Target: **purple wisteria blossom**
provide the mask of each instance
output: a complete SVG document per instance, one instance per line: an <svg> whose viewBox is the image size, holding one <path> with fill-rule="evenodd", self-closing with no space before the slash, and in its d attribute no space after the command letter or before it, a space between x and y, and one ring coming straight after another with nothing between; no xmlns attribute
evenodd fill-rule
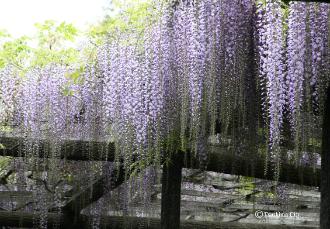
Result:
<svg viewBox="0 0 330 229"><path fill-rule="evenodd" d="M280 155L281 129L283 121L283 114L285 102L285 75L284 68L285 70L284 53L283 20L283 14L281 8L280 2L271 0L267 0L265 6L259 5L259 7L264 7L264 9L259 9L259 26L258 28L261 47L259 49L261 78L263 76L266 83L267 103L265 111L269 120L269 143L271 160L275 165L274 169L277 179L279 175Z"/></svg>
<svg viewBox="0 0 330 229"><path fill-rule="evenodd" d="M287 51L288 60L287 61L287 74L286 85L288 89L287 93L287 97L288 105L290 116L290 122L295 142L295 148L298 149L301 139L301 135L302 127L301 129L302 104L304 92L304 79L307 74L305 61L305 57L307 54L306 48L308 47L307 40L307 3L298 3L294 2L290 4L289 10L290 10L288 21L288 28ZM296 156L298 157L298 153Z"/></svg>
<svg viewBox="0 0 330 229"><path fill-rule="evenodd" d="M5 122L10 125L11 117L13 117L15 111L17 88L17 86L19 78L13 67L8 66L1 70L0 71L0 84L1 88L0 93L0 123Z"/></svg>

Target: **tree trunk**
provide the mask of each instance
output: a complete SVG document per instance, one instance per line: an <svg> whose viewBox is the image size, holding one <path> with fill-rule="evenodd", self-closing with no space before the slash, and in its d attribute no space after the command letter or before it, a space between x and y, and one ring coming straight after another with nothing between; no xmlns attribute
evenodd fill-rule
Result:
<svg viewBox="0 0 330 229"><path fill-rule="evenodd" d="M323 122L322 131L322 151L321 160L322 158L321 165L321 197L320 220L320 229L330 229L330 87L328 87L327 92Z"/></svg>

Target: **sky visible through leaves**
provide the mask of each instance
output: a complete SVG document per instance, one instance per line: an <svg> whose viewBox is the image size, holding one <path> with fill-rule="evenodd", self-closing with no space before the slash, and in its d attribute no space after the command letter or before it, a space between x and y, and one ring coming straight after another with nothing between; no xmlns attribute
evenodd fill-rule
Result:
<svg viewBox="0 0 330 229"><path fill-rule="evenodd" d="M0 30L5 30L10 34L16 37L24 35L30 35L36 31L34 24L38 22L42 22L46 20L65 21L69 23L72 23L80 29L85 29L87 25L100 21L104 16L104 9L109 6L110 2L109 0L35 0L1 0L0 15Z"/></svg>

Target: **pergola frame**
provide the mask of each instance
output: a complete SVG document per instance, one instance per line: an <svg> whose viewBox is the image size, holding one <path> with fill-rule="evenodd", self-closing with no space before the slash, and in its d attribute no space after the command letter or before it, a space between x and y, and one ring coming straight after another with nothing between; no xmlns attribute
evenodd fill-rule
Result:
<svg viewBox="0 0 330 229"><path fill-rule="evenodd" d="M179 228L180 222L180 211L182 168L186 168L199 169L199 161L192 154L180 152L169 156L172 162L163 166L161 213L161 228ZM245 156L239 156L226 152L224 148L217 146L213 146L213 150L209 151L209 160L207 164L206 171L219 172L271 180L273 179L273 174L269 168L267 175L264 174L265 166L265 158L261 157L255 158L249 158ZM91 184L84 190L75 194L73 198L62 208L62 214L60 218L53 213L49 213L48 218L50 226L53 222L60 221L61 228L83 228L86 223L86 216L81 215L80 211L103 196L105 193L103 186L106 180L102 175L98 180ZM103 142L94 142L71 140L66 140L62 146L60 152L60 158L67 160L80 161L114 161L115 148L111 142L108 146ZM290 164L283 164L279 181L310 186L320 186L320 170L309 167L296 167ZM23 226L28 227L33 226L33 213L11 212L0 211L0 221L2 225L11 226ZM0 150L0 156L21 157L26 155L18 147L24 138L12 137L2 137L0 139L3 145L8 147ZM122 170L114 172L119 175L113 178L115 182L112 189L116 188L124 182L126 173ZM50 157L50 155L46 155L44 150L47 146L47 142L41 140L38 154L39 158ZM233 162L238 166L233 170ZM109 220L105 220L105 224L110 224Z"/></svg>

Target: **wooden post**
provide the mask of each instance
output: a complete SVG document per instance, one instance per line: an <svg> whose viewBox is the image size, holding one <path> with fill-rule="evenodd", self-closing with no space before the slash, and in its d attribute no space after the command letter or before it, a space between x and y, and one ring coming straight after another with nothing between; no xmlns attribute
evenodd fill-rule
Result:
<svg viewBox="0 0 330 229"><path fill-rule="evenodd" d="M161 206L161 229L180 229L180 212L181 190L182 170L183 164L183 160L184 156L183 152L179 151L170 155L170 161L163 165L162 185Z"/></svg>
<svg viewBox="0 0 330 229"><path fill-rule="evenodd" d="M321 195L320 218L320 229L330 229L330 85L327 90L324 113L322 131L322 149L321 160L322 158L321 165Z"/></svg>

